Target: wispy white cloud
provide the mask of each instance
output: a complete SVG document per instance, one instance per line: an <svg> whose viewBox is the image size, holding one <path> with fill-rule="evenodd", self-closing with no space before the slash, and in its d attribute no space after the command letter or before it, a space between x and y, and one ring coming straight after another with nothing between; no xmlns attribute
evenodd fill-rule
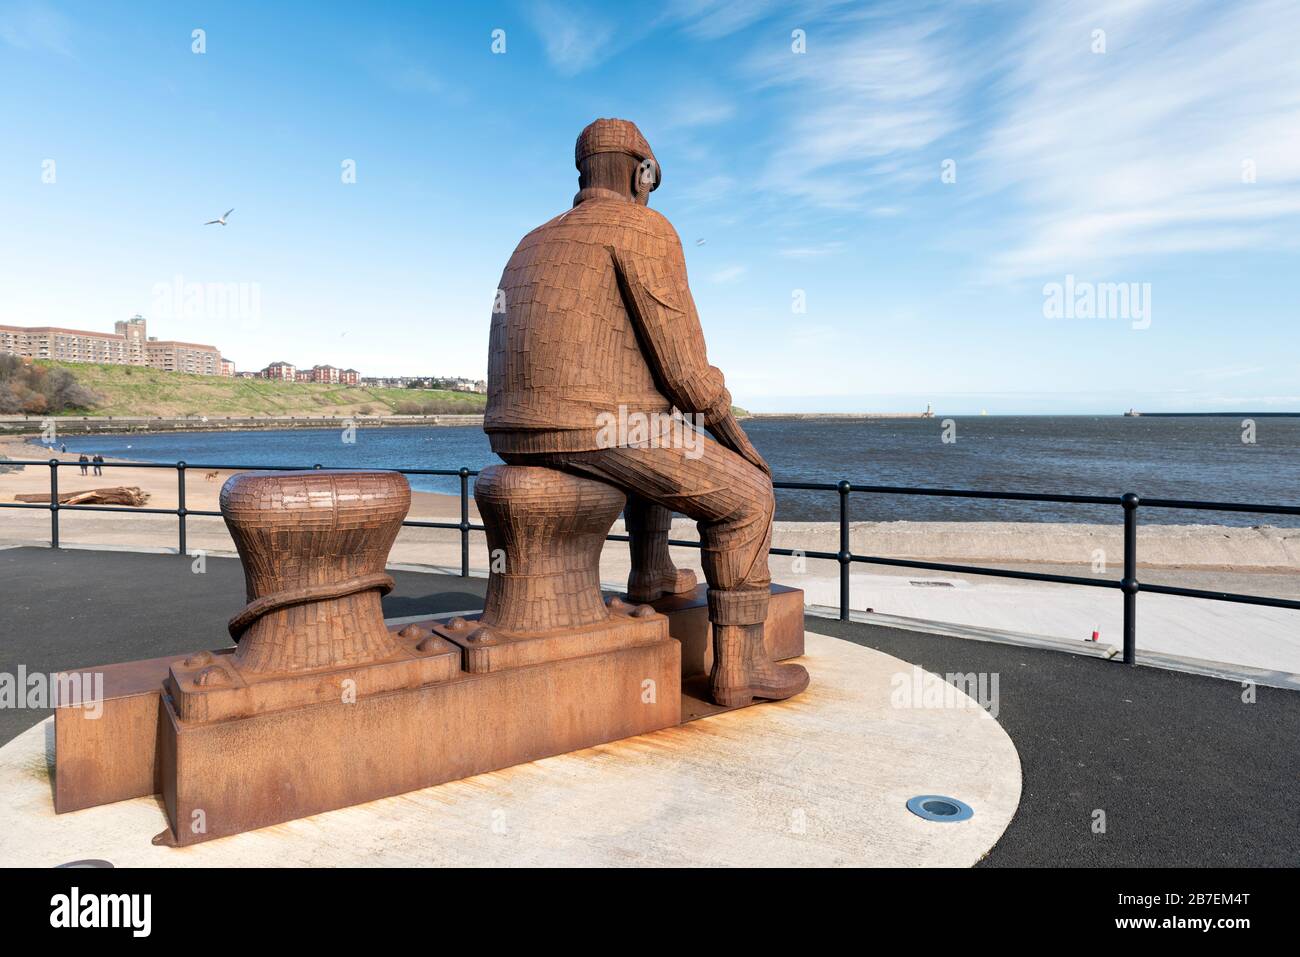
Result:
<svg viewBox="0 0 1300 957"><path fill-rule="evenodd" d="M792 29L804 28L838 8L861 8L861 0L804 0L798 3L787 0L670 0L665 9L667 18L679 24L685 33L701 39L719 39L731 35L765 20L779 21L788 36ZM904 10L916 8L914 0L902 0L901 4L894 0L894 5ZM877 0L876 7L889 6Z"/></svg>
<svg viewBox="0 0 1300 957"><path fill-rule="evenodd" d="M938 21L922 16L898 20L856 19L808 30L808 53L796 53L783 46L752 59L747 71L759 87L785 92L786 120L778 130L761 181L762 187L828 206L859 206L867 194L929 174L936 166L918 155L958 128L963 121L959 103L967 80L960 67L961 61Z"/></svg>
<svg viewBox="0 0 1300 957"><path fill-rule="evenodd" d="M614 20L594 6L567 4L563 6L543 0L526 8L529 21L542 41L548 61L560 74L572 76L600 64L645 31L647 25L633 26L619 31Z"/></svg>
<svg viewBox="0 0 1300 957"><path fill-rule="evenodd" d="M1195 404L1203 406L1207 405L1218 406L1227 410L1247 410L1264 408L1285 407L1288 411L1300 406L1300 395L1244 395L1240 394L1228 395L1212 395L1196 396Z"/></svg>
<svg viewBox="0 0 1300 957"><path fill-rule="evenodd" d="M781 257L793 259L814 259L834 254L843 250L843 243L836 241L812 245L782 248L777 252Z"/></svg>
<svg viewBox="0 0 1300 957"><path fill-rule="evenodd" d="M71 40L72 30L70 21L57 10L45 3L33 1L15 3L0 11L0 42L22 50L50 52L66 56L72 56Z"/></svg>
<svg viewBox="0 0 1300 957"><path fill-rule="evenodd" d="M1116 0L1105 4L1069 2L1035 6L1013 45L1017 59L995 93L998 118L978 154L979 178L1002 189L1013 213L1007 223L1016 233L989 265L992 279L1010 279L1135 264L1156 255L1291 244L1300 210L1300 65L1294 42L1300 34L1300 5L1284 0L1245 0L1231 4L1199 2L1180 5L1174 17L1168 5L1150 0ZM1105 30L1106 53L1093 53L1093 30ZM1252 163L1258 181L1242 182Z"/></svg>
<svg viewBox="0 0 1300 957"><path fill-rule="evenodd" d="M725 202L731 199L738 184L733 177L723 174L716 174L693 182L689 182L677 188L676 192L680 200L686 204L692 205Z"/></svg>
<svg viewBox="0 0 1300 957"><path fill-rule="evenodd" d="M781 6L775 0L674 0L668 6L668 12L673 18L682 21L684 30L692 35L706 39L715 39L735 33L767 17Z"/></svg>
<svg viewBox="0 0 1300 957"><path fill-rule="evenodd" d="M735 104L729 99L713 92L696 92L673 96L661 126L665 130L681 129L713 126L731 119L736 113Z"/></svg>
<svg viewBox="0 0 1300 957"><path fill-rule="evenodd" d="M783 0L672 0L660 5L629 4L625 6L567 2L562 5L551 0L539 0L523 8L530 23L543 42L547 57L553 68L565 75L575 75L597 66L659 29L673 29L700 41L721 40L766 20L775 22L778 16L787 35L792 28L801 27L838 8L855 6L861 0L804 0L800 4Z"/></svg>
<svg viewBox="0 0 1300 957"><path fill-rule="evenodd" d="M1208 380L1215 381L1258 375L1267 371L1266 367L1243 365L1236 365L1206 369L1195 370L1188 373L1189 377L1197 377Z"/></svg>
<svg viewBox="0 0 1300 957"><path fill-rule="evenodd" d="M360 59L368 70L392 89L402 93L429 96L438 96L446 94L450 91L448 84L426 63L392 42L382 42L371 47L363 53Z"/></svg>
<svg viewBox="0 0 1300 957"><path fill-rule="evenodd" d="M723 268L715 272L710 275L710 280L715 283L722 284L733 282L741 278L747 271L747 267L743 265L735 264Z"/></svg>
<svg viewBox="0 0 1300 957"><path fill-rule="evenodd" d="M442 80L427 67L414 61L394 65L386 74L387 78L392 86L400 91L419 94L436 95L445 92L446 87Z"/></svg>

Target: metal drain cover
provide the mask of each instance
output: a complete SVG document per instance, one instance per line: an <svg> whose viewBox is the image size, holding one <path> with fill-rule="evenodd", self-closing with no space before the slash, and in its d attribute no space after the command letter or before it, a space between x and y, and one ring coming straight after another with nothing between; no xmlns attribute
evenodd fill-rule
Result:
<svg viewBox="0 0 1300 957"><path fill-rule="evenodd" d="M906 805L909 811L928 821L947 822L956 822L970 819L973 815L973 809L965 803L955 798L939 795L921 795L909 799Z"/></svg>

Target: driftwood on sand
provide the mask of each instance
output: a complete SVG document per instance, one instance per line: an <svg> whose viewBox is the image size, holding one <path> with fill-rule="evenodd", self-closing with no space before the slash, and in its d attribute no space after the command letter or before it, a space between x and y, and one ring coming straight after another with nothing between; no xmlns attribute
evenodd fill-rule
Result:
<svg viewBox="0 0 1300 957"><path fill-rule="evenodd" d="M137 507L144 506L149 498L149 493L144 492L138 487L108 487L88 490L63 492L58 495L58 502L62 505L121 505ZM50 503L50 493L27 493L14 495L16 501L28 503Z"/></svg>

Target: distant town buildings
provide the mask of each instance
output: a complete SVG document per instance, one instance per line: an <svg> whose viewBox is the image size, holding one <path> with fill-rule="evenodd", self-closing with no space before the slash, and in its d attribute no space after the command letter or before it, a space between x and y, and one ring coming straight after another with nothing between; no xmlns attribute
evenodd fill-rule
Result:
<svg viewBox="0 0 1300 957"><path fill-rule="evenodd" d="M148 336L146 319L138 315L124 321L117 321L113 333L49 327L25 327L0 324L0 354L13 354L26 359L142 366L174 372L241 378L256 378L287 382L316 383L384 388L433 389L479 393L486 393L486 381L460 377L412 376L363 378L356 369L323 364L302 369L289 362L275 361L259 371L237 371L234 360L224 358L216 346L172 340L162 340Z"/></svg>
<svg viewBox="0 0 1300 957"><path fill-rule="evenodd" d="M260 378L303 383L317 383L350 385L355 386L361 382L360 374L354 369L342 369L329 365L317 365L309 369L300 369L290 363L279 361L272 363L256 375Z"/></svg>
<svg viewBox="0 0 1300 957"><path fill-rule="evenodd" d="M143 366L177 372L208 375L233 374L233 362L228 373L223 370L224 362L216 346L148 337L146 319L138 315L126 321L116 321L114 333L69 329L58 327L27 327L0 325L0 352L33 359Z"/></svg>
<svg viewBox="0 0 1300 957"><path fill-rule="evenodd" d="M487 393L486 380L473 380L462 377L399 376L401 377L367 377L360 380L361 384L368 387L381 388L436 389L467 392Z"/></svg>
<svg viewBox="0 0 1300 957"><path fill-rule="evenodd" d="M259 378L287 381L296 381L296 367L289 363L280 361L270 363L258 374Z"/></svg>

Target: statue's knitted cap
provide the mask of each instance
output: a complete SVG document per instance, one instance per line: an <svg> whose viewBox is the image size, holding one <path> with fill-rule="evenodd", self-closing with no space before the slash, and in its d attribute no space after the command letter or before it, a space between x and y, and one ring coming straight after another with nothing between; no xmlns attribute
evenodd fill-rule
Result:
<svg viewBox="0 0 1300 957"><path fill-rule="evenodd" d="M658 164L649 145L635 124L627 120L608 118L601 118L592 122L580 133L575 146L575 165L580 169L583 160L592 155L604 152L614 152L628 154L639 160L649 159Z"/></svg>

